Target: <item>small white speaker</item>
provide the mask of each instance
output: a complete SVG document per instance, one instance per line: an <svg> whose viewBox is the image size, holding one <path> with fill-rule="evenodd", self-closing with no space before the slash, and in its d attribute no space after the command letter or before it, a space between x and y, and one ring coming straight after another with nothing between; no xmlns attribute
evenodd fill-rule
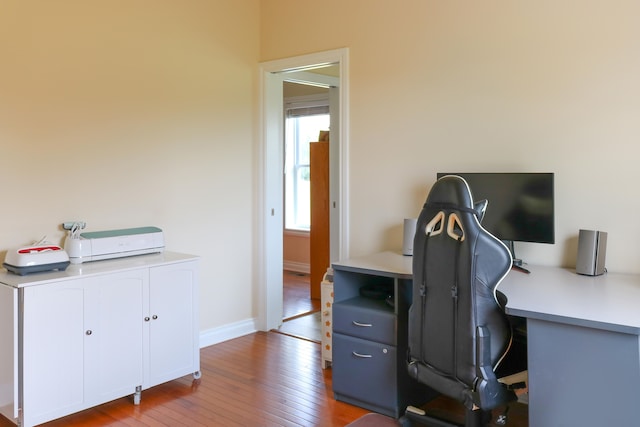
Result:
<svg viewBox="0 0 640 427"><path fill-rule="evenodd" d="M594 276L601 275L606 271L605 264L606 253L607 233L602 231L586 230L580 229L579 233L578 252L576 266L576 273L584 275Z"/></svg>
<svg viewBox="0 0 640 427"><path fill-rule="evenodd" d="M413 256L413 247L414 237L416 229L417 219L413 218L404 218L403 241L403 247L402 251L403 255L409 256Z"/></svg>

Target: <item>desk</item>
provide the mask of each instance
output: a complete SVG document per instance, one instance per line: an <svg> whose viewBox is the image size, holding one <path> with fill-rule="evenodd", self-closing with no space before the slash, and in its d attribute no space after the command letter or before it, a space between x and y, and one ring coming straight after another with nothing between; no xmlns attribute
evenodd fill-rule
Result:
<svg viewBox="0 0 640 427"><path fill-rule="evenodd" d="M512 271L498 288L508 297L507 313L526 318L528 331L529 407L529 427L575 426L588 427L638 425L636 404L640 399L640 275L610 273L595 277L577 275L573 270L529 265L530 275Z"/></svg>
<svg viewBox="0 0 640 427"><path fill-rule="evenodd" d="M335 399L398 418L409 404L417 405L435 396L433 391L409 377L406 364L408 309L411 303L412 285L412 258L391 252L386 252L333 264L334 278L332 379ZM394 305L388 304L385 300L361 297L360 288L366 285L374 285L388 289L394 298Z"/></svg>
<svg viewBox="0 0 640 427"><path fill-rule="evenodd" d="M577 275L573 270L554 267L530 266L531 275L512 270L497 288L508 297L507 313L527 318L528 332L529 405L529 427L577 427L630 426L639 424L635 405L640 401L640 275L610 273L595 277ZM393 252L385 252L334 264L334 292L337 306L350 311L348 300L358 296L358 286L372 278L387 278L395 286L396 298L395 316L397 335L392 341L397 343L397 354L401 356L406 344L406 312L410 299L410 286L412 279L412 258ZM391 362L393 373L391 393L399 396L373 405L369 396L376 393L375 378L369 377L364 388L362 379L354 379L347 356L335 354L338 347L334 344L333 377L334 389L338 387L337 398L395 416L409 400L401 391L405 380L398 382L396 375L404 375L402 358ZM389 383L378 386L388 391Z"/></svg>

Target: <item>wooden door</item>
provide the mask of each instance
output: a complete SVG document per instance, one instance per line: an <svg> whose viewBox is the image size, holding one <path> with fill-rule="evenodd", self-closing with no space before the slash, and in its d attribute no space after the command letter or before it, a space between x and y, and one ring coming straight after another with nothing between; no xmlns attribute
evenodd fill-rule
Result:
<svg viewBox="0 0 640 427"><path fill-rule="evenodd" d="M310 196L311 204L310 253L310 295L312 299L321 299L321 285L322 278L330 264L330 226L329 217L330 213L329 204L329 141L310 142L310 170L311 192Z"/></svg>

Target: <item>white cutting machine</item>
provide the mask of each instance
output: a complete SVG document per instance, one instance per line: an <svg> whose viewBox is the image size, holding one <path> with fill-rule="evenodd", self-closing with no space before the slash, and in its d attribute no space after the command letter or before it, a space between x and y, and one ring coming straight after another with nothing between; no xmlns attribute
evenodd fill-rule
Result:
<svg viewBox="0 0 640 427"><path fill-rule="evenodd" d="M130 256L162 252L164 248L163 231L157 227L139 227L135 228L79 233L80 227L76 226L68 229L71 231L65 241L64 247L72 264Z"/></svg>

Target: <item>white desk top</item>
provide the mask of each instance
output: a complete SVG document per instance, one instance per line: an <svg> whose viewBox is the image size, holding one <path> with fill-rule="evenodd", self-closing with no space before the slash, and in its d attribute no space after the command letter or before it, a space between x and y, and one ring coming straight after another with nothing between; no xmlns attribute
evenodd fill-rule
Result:
<svg viewBox="0 0 640 427"><path fill-rule="evenodd" d="M555 267L527 266L532 274L526 274L516 271L511 271L500 285L498 289L508 297L507 313L534 319L545 320L639 335L640 333L640 275L613 273L606 273L600 276L585 276L576 274L574 270Z"/></svg>
<svg viewBox="0 0 640 427"><path fill-rule="evenodd" d="M70 264L65 271L53 271L34 273L21 276L7 271L3 269L0 270L0 283L16 288L22 288L26 286L44 284L74 277L84 277L119 270L121 271L145 267L149 267L185 261L198 259L197 256L165 251L157 254L142 255L90 262L79 264Z"/></svg>
<svg viewBox="0 0 640 427"><path fill-rule="evenodd" d="M535 319L640 335L640 275L615 273L606 273L600 276L585 276L576 274L574 270L554 267L527 265L532 274L527 274L512 270L497 288L508 297L507 312L514 315ZM408 279L412 279L412 267L413 257L402 255L398 252L383 252L368 256L341 261L333 264L334 269Z"/></svg>

